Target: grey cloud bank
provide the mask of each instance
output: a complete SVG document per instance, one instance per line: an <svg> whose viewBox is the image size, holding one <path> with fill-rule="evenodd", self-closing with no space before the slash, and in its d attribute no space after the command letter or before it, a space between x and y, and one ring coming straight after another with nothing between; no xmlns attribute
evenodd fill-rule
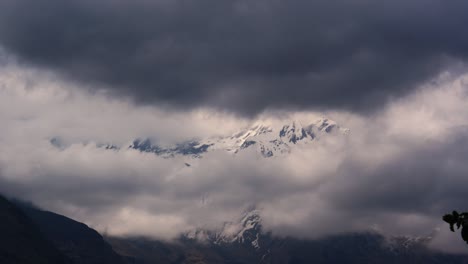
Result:
<svg viewBox="0 0 468 264"><path fill-rule="evenodd" d="M468 37L463 33L468 20L465 12L468 8L467 1L414 0L380 1L360 0L304 1L298 0L280 1L218 1L212 0L194 1L178 0L138 1L106 0L102 1L20 0L5 0L0 2L0 44L23 62L54 70L71 79L87 84L88 89L104 89L115 95L133 98L136 102L182 109L207 107L229 111L243 115L255 115L267 109L308 110L340 109L367 112L377 109L393 98L405 95L443 70L450 68L456 62L465 62L468 50Z"/></svg>
<svg viewBox="0 0 468 264"><path fill-rule="evenodd" d="M0 135L0 192L33 201L42 206L85 222L103 231L121 235L149 235L167 240L193 227L217 228L225 221L235 219L246 206L256 205L261 211L265 227L275 234L313 238L342 232L367 230L375 225L391 234L428 234L436 227L447 228L439 217L451 209L463 210L466 193L468 167L465 161L468 150L468 95L466 75L444 75L402 99L395 101L374 116L362 116L347 112L327 112L328 116L352 131L349 137L323 140L304 150L298 150L281 159L261 159L249 152L235 156L221 152L211 153L188 168L179 159L162 159L152 154L129 149L114 151L96 148L93 144L76 143L98 141L122 142L138 135L152 135L170 141L175 130L178 138L208 135L212 133L231 133L246 124L245 120L229 116L198 112L170 113L156 108L136 106L98 94L70 88L68 83L43 72L10 65L0 73L0 121L5 128ZM49 143L51 135L72 140L66 149L58 149ZM439 248L459 242L458 237L444 234L435 244ZM289 114L306 119L318 113L303 112ZM222 123L230 124L221 132Z"/></svg>

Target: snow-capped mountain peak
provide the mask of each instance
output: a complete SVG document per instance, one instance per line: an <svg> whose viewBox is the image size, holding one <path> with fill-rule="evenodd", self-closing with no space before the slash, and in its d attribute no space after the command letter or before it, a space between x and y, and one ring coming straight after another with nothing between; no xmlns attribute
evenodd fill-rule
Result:
<svg viewBox="0 0 468 264"><path fill-rule="evenodd" d="M279 137L283 139L284 141L289 142L295 144L299 141L308 138L312 141L315 137L315 136L310 129L304 129L300 123L295 121L294 121L289 124L283 126L279 133Z"/></svg>
<svg viewBox="0 0 468 264"><path fill-rule="evenodd" d="M109 150L118 151L124 149L133 149L142 152L151 153L164 158L172 158L178 156L192 158L202 158L206 153L214 151L225 151L234 155L246 150L253 150L262 157L275 157L282 156L291 152L295 145L300 145L309 144L319 140L323 137L345 135L349 133L349 129L342 128L335 122L326 118L321 118L313 122L307 123L307 125L295 120L284 122L269 122L257 121L247 128L241 129L237 132L231 135L220 136L194 140L189 140L170 145L165 145L148 138L138 138L131 141L128 145L120 146L112 144L95 143L96 147ZM56 148L64 148L64 146L58 138L52 138L49 143Z"/></svg>
<svg viewBox="0 0 468 264"><path fill-rule="evenodd" d="M274 125L259 121L255 122L249 127L231 135L226 136L222 136L184 142L171 147L162 147L153 143L149 140L135 140L129 147L144 152L152 152L156 154L167 158L179 155L187 155L199 158L205 153L211 151L223 150L231 153L236 154L246 149L255 149L261 156L266 157L280 156L289 153L295 144L308 144L328 134L347 134L350 130L339 127L336 122L325 118L321 118L304 126L298 121L291 121L285 124Z"/></svg>
<svg viewBox="0 0 468 264"><path fill-rule="evenodd" d="M212 231L199 228L192 230L184 234L183 237L190 240L195 240L201 242L206 242L219 245L237 243L242 244L246 243L256 249L260 249L261 244L260 237L262 233L261 228L261 220L260 211L254 208L250 208L241 215L241 217L233 221L225 222L223 226L220 229Z"/></svg>
<svg viewBox="0 0 468 264"><path fill-rule="evenodd" d="M261 225L261 221L260 212L257 210L249 210L251 211L246 211L238 221L225 223L223 227L220 231L216 233L215 238L215 243L229 243L236 242L243 243L247 241L253 242L254 246L258 246L258 241L254 242L258 237L257 237L260 231Z"/></svg>

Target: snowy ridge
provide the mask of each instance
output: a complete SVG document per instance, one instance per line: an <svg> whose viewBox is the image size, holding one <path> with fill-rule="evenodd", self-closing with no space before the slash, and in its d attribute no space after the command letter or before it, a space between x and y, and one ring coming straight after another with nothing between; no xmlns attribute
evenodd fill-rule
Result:
<svg viewBox="0 0 468 264"><path fill-rule="evenodd" d="M433 231L430 235L424 236L407 236L409 235L403 236L405 235L387 237L385 244L391 251L397 253L400 251L407 251L412 250L419 247L426 246L431 242L437 231Z"/></svg>
<svg viewBox="0 0 468 264"><path fill-rule="evenodd" d="M234 155L246 150L253 150L261 156L266 158L282 156L288 154L297 145L304 145L312 143L319 140L323 137L335 135L345 135L349 133L349 129L341 128L336 122L326 118L321 118L304 126L299 121L290 121L285 124L276 124L274 125L259 121L255 122L251 126L232 135L213 137L197 140L190 140L167 146L159 143L149 138L138 138L123 146L93 141L79 143L85 145L93 145L98 148L114 151L118 151L128 149L132 149L147 153L152 153L163 158L185 157L190 158L202 158L204 154L214 151L225 151ZM60 137L53 137L48 141L52 146L59 149L66 149L70 144L65 144Z"/></svg>
<svg viewBox="0 0 468 264"><path fill-rule="evenodd" d="M223 228L215 234L215 238L214 243L216 244L237 242L241 243L250 242L255 248L259 247L258 237L260 232L261 226L261 218L258 210L252 210L244 213L240 220L236 222L231 222L225 223Z"/></svg>
<svg viewBox="0 0 468 264"><path fill-rule="evenodd" d="M264 233L262 229L262 224L261 211L253 207L247 210L236 220L231 222L227 222L219 229L214 231L206 230L201 228L195 229L182 235L183 238L199 242L209 243L222 246L225 245L244 245L252 248L258 252L261 252L267 255L269 250L268 245L272 238L269 233ZM386 235L378 231L371 228L369 234L375 234L384 238L381 242L381 246L387 249L393 254L397 255L403 253L426 248L438 231L434 230L431 234L424 236L404 236Z"/></svg>
<svg viewBox="0 0 468 264"><path fill-rule="evenodd" d="M141 151L154 153L165 158L170 158L178 155L189 156L196 158L202 157L204 153L212 151L221 150L236 154L246 149L255 149L261 156L266 157L280 156L289 153L294 145L299 145L308 144L317 140L326 135L337 134L349 134L349 129L342 128L335 122L326 118L321 118L305 126L296 120L279 126L275 126L259 122L254 123L251 127L244 129L233 135L219 137L209 138L202 140L194 140L185 142L168 147L163 147L153 143L150 139L138 139L133 141L129 148L136 149Z"/></svg>
<svg viewBox="0 0 468 264"><path fill-rule="evenodd" d="M237 243L242 244L247 243L255 249L260 249L261 244L259 240L261 233L261 223L260 210L252 209L247 211L236 221L228 222L224 223L223 227L218 230L214 231L205 230L200 228L195 229L183 234L183 238L191 240L195 240L199 242L206 242L218 245Z"/></svg>

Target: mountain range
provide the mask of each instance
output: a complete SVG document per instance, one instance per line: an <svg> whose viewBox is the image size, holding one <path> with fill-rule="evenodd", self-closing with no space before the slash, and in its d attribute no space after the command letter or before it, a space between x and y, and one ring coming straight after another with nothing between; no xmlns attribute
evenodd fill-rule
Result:
<svg viewBox="0 0 468 264"><path fill-rule="evenodd" d="M171 241L156 240L149 237L127 237L103 236L86 225L61 215L40 209L28 203L8 200L0 196L0 263L5 264L156 264L252 264L256 263L275 264L290 264L321 263L325 264L346 263L385 263L468 264L468 254L451 254L435 251L426 247L433 237L429 236L421 237L384 236L376 232L350 233L309 240L290 237L277 237L262 231L261 219L256 209L248 210L236 221L228 222L219 231L195 230L181 235L178 239Z"/></svg>
<svg viewBox="0 0 468 264"><path fill-rule="evenodd" d="M146 237L126 237L102 236L90 227L66 217L17 201L12 202L2 198L0 202L0 215L2 219L0 242L0 263L76 263L80 264L133 263L138 264L161 263L226 263L235 264L266 263L270 264L303 263L468 263L468 255L447 254L430 250L427 245L433 239L431 234L421 237L385 236L375 231L342 234L313 240L299 239L291 237L278 237L262 229L261 211L253 206L247 209L238 218L227 221L217 230L196 228L180 235L178 239L169 242ZM134 150L155 155L165 159L180 157L187 161L184 165L191 167L191 160L203 161L208 153L220 151L232 154L233 158L247 151L253 151L258 157L271 159L284 157L297 149L313 146L317 142L333 137L349 137L351 131L326 118L321 118L305 124L298 121L272 124L264 122L255 122L250 126L231 135L224 135L199 139L192 139L171 145L161 144L150 138L142 138L134 139L121 146L97 142L96 147L111 151ZM58 148L67 148L58 138L53 138L49 143Z"/></svg>
<svg viewBox="0 0 468 264"><path fill-rule="evenodd" d="M212 137L204 139L190 140L170 146L162 146L155 143L150 138L142 139L135 139L128 147L143 152L150 152L162 157L169 158L181 155L199 158L208 152L221 150L236 154L244 150L254 148L261 156L266 157L280 156L290 153L293 148L301 145L310 144L318 140L326 135L338 134L347 135L350 129L340 127L335 121L325 118L321 118L304 126L298 121L291 121L287 123L278 125L274 125L259 121L256 122L249 127L241 130L232 135ZM106 148L111 149L117 149L118 147L110 145L102 145Z"/></svg>

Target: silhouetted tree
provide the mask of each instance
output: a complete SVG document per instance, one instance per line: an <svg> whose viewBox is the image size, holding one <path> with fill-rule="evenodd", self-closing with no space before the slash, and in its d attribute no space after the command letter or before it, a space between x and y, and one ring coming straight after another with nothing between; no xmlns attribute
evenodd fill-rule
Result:
<svg viewBox="0 0 468 264"><path fill-rule="evenodd" d="M443 216L443 220L449 224L450 225L450 229L453 233L455 231L454 228L456 225L457 229L461 229L461 235L463 240L468 244L468 213L465 212L460 214L456 211L453 211L452 214L447 214Z"/></svg>

